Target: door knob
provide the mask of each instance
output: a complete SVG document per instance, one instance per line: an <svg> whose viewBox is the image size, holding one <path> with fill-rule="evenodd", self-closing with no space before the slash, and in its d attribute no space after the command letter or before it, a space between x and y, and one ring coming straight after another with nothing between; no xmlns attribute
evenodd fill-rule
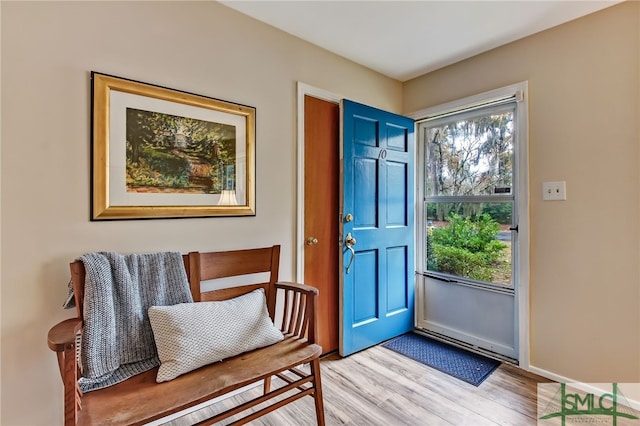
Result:
<svg viewBox="0 0 640 426"><path fill-rule="evenodd" d="M349 247L356 245L356 239L350 234L352 233L348 233L345 238L345 244L348 248Z"/></svg>
<svg viewBox="0 0 640 426"><path fill-rule="evenodd" d="M306 240L306 244L309 245L314 245L318 244L318 239L314 237L308 237Z"/></svg>

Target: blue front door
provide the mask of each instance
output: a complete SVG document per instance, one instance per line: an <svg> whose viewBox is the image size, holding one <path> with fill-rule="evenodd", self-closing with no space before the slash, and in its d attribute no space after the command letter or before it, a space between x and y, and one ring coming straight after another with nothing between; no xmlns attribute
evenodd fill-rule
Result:
<svg viewBox="0 0 640 426"><path fill-rule="evenodd" d="M340 338L340 354L345 356L414 329L414 123L411 119L343 99L342 104L342 159L343 163L342 202L342 260Z"/></svg>

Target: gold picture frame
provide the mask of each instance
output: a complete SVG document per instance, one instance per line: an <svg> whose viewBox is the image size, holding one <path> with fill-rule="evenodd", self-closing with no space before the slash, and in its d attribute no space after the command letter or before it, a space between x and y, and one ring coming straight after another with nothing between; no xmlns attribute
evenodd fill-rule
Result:
<svg viewBox="0 0 640 426"><path fill-rule="evenodd" d="M255 215L255 108L164 87L91 71L92 133L92 185L91 220L184 218Z"/></svg>

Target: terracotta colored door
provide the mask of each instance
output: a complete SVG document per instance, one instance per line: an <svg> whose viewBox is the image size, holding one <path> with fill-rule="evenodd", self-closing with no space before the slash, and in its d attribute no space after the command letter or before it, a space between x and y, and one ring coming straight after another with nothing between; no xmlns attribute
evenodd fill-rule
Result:
<svg viewBox="0 0 640 426"><path fill-rule="evenodd" d="M339 271L338 259L339 247L339 151L339 104L305 95L304 174L304 234L305 241L304 260L304 282L319 289L318 309L319 315L318 331L320 344L323 348L323 354L338 350L338 329L339 313L338 309Z"/></svg>

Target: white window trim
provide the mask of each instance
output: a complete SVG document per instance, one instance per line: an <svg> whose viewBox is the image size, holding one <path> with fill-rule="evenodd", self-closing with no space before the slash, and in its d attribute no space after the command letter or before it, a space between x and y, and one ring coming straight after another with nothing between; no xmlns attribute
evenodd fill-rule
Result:
<svg viewBox="0 0 640 426"><path fill-rule="evenodd" d="M516 150L516 154L518 165L518 175L514 184L517 188L518 230L518 254L516 271L518 282L516 293L516 307L518 314L518 324L519 366L526 370L530 370L529 340L530 342L529 281L530 268L529 263L529 247L530 243L529 222L529 187L528 150L528 82L524 81L514 84L417 111L405 115L416 120L416 124L428 118L509 98L513 96L518 104L516 111L518 144ZM424 218L424 205L422 201L424 192L423 159L422 144L416 143L418 157L416 175L416 219ZM422 272L424 251L422 243L416 247L416 265L420 274ZM423 241L425 232L422 226L416 226L416 241ZM417 311L423 307L416 306L416 317L421 314ZM417 286L416 293L422 292L421 286Z"/></svg>

